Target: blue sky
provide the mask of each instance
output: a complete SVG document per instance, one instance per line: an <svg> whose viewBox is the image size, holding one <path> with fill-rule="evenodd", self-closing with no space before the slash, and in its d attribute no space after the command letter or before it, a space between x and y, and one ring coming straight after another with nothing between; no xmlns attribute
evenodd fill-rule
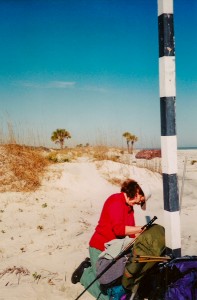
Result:
<svg viewBox="0 0 197 300"><path fill-rule="evenodd" d="M63 128L69 131L72 137L67 143L69 145L102 143L124 145L123 132L128 131L139 137L136 147L160 147L160 112L158 62L158 43L157 0L151 0L27 0L0 0L0 38L1 42L0 55L0 120L1 132L6 133L7 122L11 122L17 136L27 141L32 136L32 143L42 143L46 145L52 145L50 138L52 132L58 128ZM176 55L176 117L178 146L197 146L197 135L195 134L197 126L197 32L197 0L174 0L175 39Z"/></svg>

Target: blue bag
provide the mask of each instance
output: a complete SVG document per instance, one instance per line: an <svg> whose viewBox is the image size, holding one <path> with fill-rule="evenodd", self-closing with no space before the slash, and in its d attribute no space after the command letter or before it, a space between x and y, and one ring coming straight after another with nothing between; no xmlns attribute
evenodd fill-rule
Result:
<svg viewBox="0 0 197 300"><path fill-rule="evenodd" d="M197 299L197 256L184 256L186 257L177 258L171 261L167 266L168 270L167 271L169 275L166 276L170 276L170 273L174 274L174 278L171 278L170 282L164 295L164 299L167 300L193 300Z"/></svg>
<svg viewBox="0 0 197 300"><path fill-rule="evenodd" d="M139 285L138 292L139 296L153 300L197 300L197 256L183 256L183 257L172 259L170 262L160 263L156 265L152 268L140 282L140 287Z"/></svg>
<svg viewBox="0 0 197 300"><path fill-rule="evenodd" d="M126 292L122 285L118 285L120 286L115 286L111 288L107 289L107 295L108 295L110 300L119 300L124 296L126 296Z"/></svg>

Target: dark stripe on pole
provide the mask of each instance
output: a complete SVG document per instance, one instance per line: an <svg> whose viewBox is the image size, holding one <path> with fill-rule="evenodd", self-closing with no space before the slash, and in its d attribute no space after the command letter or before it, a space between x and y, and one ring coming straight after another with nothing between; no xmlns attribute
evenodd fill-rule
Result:
<svg viewBox="0 0 197 300"><path fill-rule="evenodd" d="M179 210L179 203L178 198L179 200L178 193L178 187L177 178L176 174L163 174L163 188L165 192L164 197L164 210L171 212L174 212Z"/></svg>
<svg viewBox="0 0 197 300"><path fill-rule="evenodd" d="M161 123L161 135L164 136L171 136L176 135L176 128L174 124L175 124L175 97L161 97L160 100L160 105Z"/></svg>
<svg viewBox="0 0 197 300"><path fill-rule="evenodd" d="M165 13L167 14L163 14L158 17L159 35L159 57L166 56L174 56L175 54L174 32L174 27L173 14L169 14Z"/></svg>
<svg viewBox="0 0 197 300"><path fill-rule="evenodd" d="M165 250L167 256L168 255L169 255L173 257L174 259L174 257L177 258L181 256L180 249L180 248L175 249L171 249L167 247L166 248L166 252Z"/></svg>

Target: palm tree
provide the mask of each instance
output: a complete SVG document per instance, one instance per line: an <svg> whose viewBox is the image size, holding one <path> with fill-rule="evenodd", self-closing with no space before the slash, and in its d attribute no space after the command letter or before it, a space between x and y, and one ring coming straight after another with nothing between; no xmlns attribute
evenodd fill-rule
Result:
<svg viewBox="0 0 197 300"><path fill-rule="evenodd" d="M131 154L133 154L134 142L137 142L138 141L138 137L134 135L133 134L130 138L131 146Z"/></svg>
<svg viewBox="0 0 197 300"><path fill-rule="evenodd" d="M127 138L126 139L128 151L129 154L129 143L131 140L131 138L132 134L128 132L124 132L126 133L123 133L123 137Z"/></svg>
<svg viewBox="0 0 197 300"><path fill-rule="evenodd" d="M59 143L60 144L60 148L63 149L64 141L66 139L72 138L71 137L71 136L69 132L67 130L63 129L57 129L57 130L53 132L51 136L51 140L57 144Z"/></svg>
<svg viewBox="0 0 197 300"><path fill-rule="evenodd" d="M126 139L128 151L128 153L134 154L133 153L134 142L136 142L138 141L138 137L134 135L129 132L125 132L124 134L123 132L123 137L127 138ZM129 143L131 143L131 151L129 151Z"/></svg>

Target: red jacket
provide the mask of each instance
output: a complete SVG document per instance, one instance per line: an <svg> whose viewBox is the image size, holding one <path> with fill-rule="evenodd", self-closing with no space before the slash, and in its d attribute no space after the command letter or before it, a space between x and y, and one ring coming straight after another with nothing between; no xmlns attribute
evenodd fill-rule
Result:
<svg viewBox="0 0 197 300"><path fill-rule="evenodd" d="M102 251L104 250L104 244L107 242L117 238L125 238L125 226L135 226L134 213L133 207L127 205L125 198L124 193L118 193L113 195L108 198L104 204L98 224L92 237L89 243L90 247L98 249ZM130 236L134 238L134 235Z"/></svg>

